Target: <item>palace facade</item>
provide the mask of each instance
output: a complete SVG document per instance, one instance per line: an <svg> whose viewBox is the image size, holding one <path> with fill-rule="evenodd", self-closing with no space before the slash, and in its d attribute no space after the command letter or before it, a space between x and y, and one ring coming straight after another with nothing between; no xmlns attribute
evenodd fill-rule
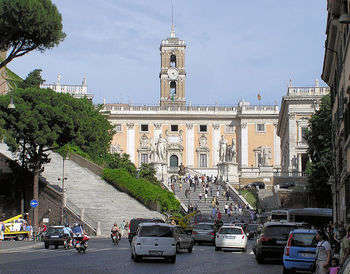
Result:
<svg viewBox="0 0 350 274"><path fill-rule="evenodd" d="M166 142L166 158L164 162L166 166L166 174L161 174L163 179L178 172L178 168L181 163L186 167L202 174L217 176L218 172L218 164L226 159L219 159L220 139L224 139L233 152L233 159L229 159L237 168L237 184L261 180L268 184L272 184L273 173L281 169L280 138L277 134L279 111L279 106L254 106L247 102L242 101L234 106L191 106L186 103L186 68L185 63L186 43L175 36L173 28L170 37L162 41L160 46L161 66L159 75L160 81L160 96L159 105L153 106L138 106L126 104L105 104L103 111L114 126L116 132L112 142L111 151L129 154L131 159L138 168L142 163L149 163L154 161L152 155L155 150L160 137L164 138ZM229 179L231 174L222 172L223 179Z"/></svg>

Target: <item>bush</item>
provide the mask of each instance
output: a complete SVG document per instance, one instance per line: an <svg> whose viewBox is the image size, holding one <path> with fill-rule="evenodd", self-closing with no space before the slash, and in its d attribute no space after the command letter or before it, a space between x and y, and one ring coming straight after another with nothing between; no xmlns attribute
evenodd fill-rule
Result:
<svg viewBox="0 0 350 274"><path fill-rule="evenodd" d="M239 190L240 193L254 209L256 209L258 205L258 201L257 194L252 190Z"/></svg>
<svg viewBox="0 0 350 274"><path fill-rule="evenodd" d="M134 177L127 171L123 169L104 169L102 177L111 184L117 188L127 193L131 196L135 198L144 204L150 206L156 204L156 203L160 205L161 211L162 213L166 213L174 215L180 215L181 210L181 206L179 202L175 197L174 194L167 190L163 189L159 186L152 183L144 179L138 179Z"/></svg>

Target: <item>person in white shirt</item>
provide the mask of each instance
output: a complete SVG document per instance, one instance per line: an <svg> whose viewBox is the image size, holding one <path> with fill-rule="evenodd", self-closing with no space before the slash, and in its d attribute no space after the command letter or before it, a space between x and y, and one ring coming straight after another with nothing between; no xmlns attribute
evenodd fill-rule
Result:
<svg viewBox="0 0 350 274"><path fill-rule="evenodd" d="M315 273L318 274L325 274L329 273L328 270L331 260L331 246L328 240L328 238L326 234L322 231L318 231L316 237L318 241L318 243L316 249L316 269Z"/></svg>

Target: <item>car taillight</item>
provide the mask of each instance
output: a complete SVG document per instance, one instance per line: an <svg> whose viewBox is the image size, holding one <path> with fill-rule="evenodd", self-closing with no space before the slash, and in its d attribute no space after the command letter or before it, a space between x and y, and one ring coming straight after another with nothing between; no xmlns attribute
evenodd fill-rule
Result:
<svg viewBox="0 0 350 274"><path fill-rule="evenodd" d="M290 252L291 243L293 238L293 234L292 233L289 237L285 250L285 255L288 256L289 256Z"/></svg>
<svg viewBox="0 0 350 274"><path fill-rule="evenodd" d="M207 234L214 236L216 235L212 232L210 232Z"/></svg>
<svg viewBox="0 0 350 274"><path fill-rule="evenodd" d="M259 240L261 242L266 242L271 240L271 238L266 237L263 235L262 235Z"/></svg>
<svg viewBox="0 0 350 274"><path fill-rule="evenodd" d="M195 231L192 231L192 234L199 234Z"/></svg>
<svg viewBox="0 0 350 274"><path fill-rule="evenodd" d="M129 230L130 232L131 225L131 221L129 224Z"/></svg>
<svg viewBox="0 0 350 274"><path fill-rule="evenodd" d="M244 235L243 234L242 239L244 239Z"/></svg>

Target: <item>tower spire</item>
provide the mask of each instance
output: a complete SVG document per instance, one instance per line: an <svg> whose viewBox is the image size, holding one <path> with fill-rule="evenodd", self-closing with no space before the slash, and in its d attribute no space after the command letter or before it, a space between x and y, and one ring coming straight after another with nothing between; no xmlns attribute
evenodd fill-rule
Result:
<svg viewBox="0 0 350 274"><path fill-rule="evenodd" d="M171 38L175 38L176 37L175 35L174 20L174 9L173 0L171 0L172 13L171 22L172 20L171 29Z"/></svg>

